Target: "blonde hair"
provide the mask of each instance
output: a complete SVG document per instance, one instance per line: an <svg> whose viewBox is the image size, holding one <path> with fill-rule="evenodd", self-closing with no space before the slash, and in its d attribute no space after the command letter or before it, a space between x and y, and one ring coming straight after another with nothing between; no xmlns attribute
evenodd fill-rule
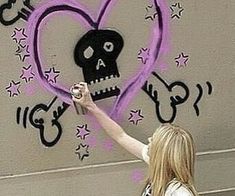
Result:
<svg viewBox="0 0 235 196"><path fill-rule="evenodd" d="M194 180L193 182L194 174L195 151L193 139L190 133L183 129L178 126L171 124L163 124L158 128L153 135L152 140L150 144L149 150L150 160L149 164L148 181L151 185L152 189L152 196L164 196L166 189L170 182L174 179L179 182L190 191L193 195L197 196L198 194L194 186Z"/></svg>

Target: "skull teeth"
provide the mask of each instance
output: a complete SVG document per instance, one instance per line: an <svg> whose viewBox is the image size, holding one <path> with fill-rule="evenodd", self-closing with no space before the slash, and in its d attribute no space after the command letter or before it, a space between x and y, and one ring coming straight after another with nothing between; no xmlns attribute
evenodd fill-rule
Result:
<svg viewBox="0 0 235 196"><path fill-rule="evenodd" d="M96 90L95 95L97 95L109 92L119 89L117 88L119 87L115 86L113 87L107 88L104 90L97 91Z"/></svg>
<svg viewBox="0 0 235 196"><path fill-rule="evenodd" d="M102 81L114 78L119 77L119 74L115 75L112 75L106 76L102 78L96 79L88 82L90 85L101 82Z"/></svg>

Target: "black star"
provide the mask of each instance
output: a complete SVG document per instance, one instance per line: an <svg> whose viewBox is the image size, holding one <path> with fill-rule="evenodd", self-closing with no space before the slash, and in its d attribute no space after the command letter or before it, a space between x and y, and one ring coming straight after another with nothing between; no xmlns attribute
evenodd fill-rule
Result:
<svg viewBox="0 0 235 196"><path fill-rule="evenodd" d="M76 154L77 154L80 160L83 161L84 158L89 156L89 150L88 152L89 145L85 145L87 144L83 145L81 142L76 149L75 155Z"/></svg>
<svg viewBox="0 0 235 196"><path fill-rule="evenodd" d="M179 19L181 17L182 13L184 10L181 6L180 3L177 3L173 4L170 8L172 13L171 14L171 18L177 17Z"/></svg>
<svg viewBox="0 0 235 196"><path fill-rule="evenodd" d="M19 56L19 58L23 63L25 59L25 58L30 56L28 49L29 46L27 45L21 46L23 45L19 45L16 51L16 56Z"/></svg>
<svg viewBox="0 0 235 196"><path fill-rule="evenodd" d="M145 17L146 21L147 19L151 19L153 21L155 18L157 14L156 9L154 5L149 5L146 7L146 10L147 14L146 12Z"/></svg>

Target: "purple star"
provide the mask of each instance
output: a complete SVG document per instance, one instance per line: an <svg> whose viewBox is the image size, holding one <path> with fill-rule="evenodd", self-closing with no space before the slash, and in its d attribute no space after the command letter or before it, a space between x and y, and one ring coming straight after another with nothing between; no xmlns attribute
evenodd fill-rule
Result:
<svg viewBox="0 0 235 196"><path fill-rule="evenodd" d="M32 72L32 66L30 65L26 68L27 67L23 67L21 76L19 77L22 79L24 79L27 84L31 79L34 79L32 78L36 75Z"/></svg>
<svg viewBox="0 0 235 196"><path fill-rule="evenodd" d="M20 82L15 82L12 80L9 85L10 86L6 87L7 92L11 93L10 94L10 97L17 96L20 94L19 88L20 86Z"/></svg>
<svg viewBox="0 0 235 196"><path fill-rule="evenodd" d="M181 7L180 3L177 3L173 4L170 8L172 13L171 14L171 18L177 17L179 19L181 16L184 9Z"/></svg>
<svg viewBox="0 0 235 196"><path fill-rule="evenodd" d="M114 145L112 140L111 139L108 139L104 140L103 144L103 148L107 151L109 151L113 150Z"/></svg>
<svg viewBox="0 0 235 196"><path fill-rule="evenodd" d="M137 125L139 121L141 121L144 117L145 116L141 115L141 110L131 110L130 115L129 119L128 117L129 122L131 122L136 125Z"/></svg>
<svg viewBox="0 0 235 196"><path fill-rule="evenodd" d="M188 59L189 61L189 56L188 55L184 55L183 52L179 55L179 56L175 58L175 62L177 63L177 67L185 67L187 64Z"/></svg>
<svg viewBox="0 0 235 196"><path fill-rule="evenodd" d="M146 48L141 48L141 49L138 54L138 59L140 59L141 60L143 64L147 64L146 63L149 58L149 53L150 49Z"/></svg>
<svg viewBox="0 0 235 196"><path fill-rule="evenodd" d="M47 80L49 81L47 82L56 83L56 79L59 75L60 71L55 70L54 66L53 68L48 69L50 70L45 71L45 75Z"/></svg>
<svg viewBox="0 0 235 196"><path fill-rule="evenodd" d="M131 178L133 182L138 183L142 182L144 178L144 172L139 169L134 169L136 170L133 170L131 174Z"/></svg>
<svg viewBox="0 0 235 196"><path fill-rule="evenodd" d="M25 33L25 29L24 28L20 28L20 29L15 28L15 29L12 35L11 36L16 43L21 45L22 47L22 41L26 40L27 36Z"/></svg>
<svg viewBox="0 0 235 196"><path fill-rule="evenodd" d="M83 140L87 139L86 138L86 135L87 137L90 133L90 130L87 129L87 123L86 125L78 126L77 127L77 131L76 135L79 139L79 137Z"/></svg>
<svg viewBox="0 0 235 196"><path fill-rule="evenodd" d="M16 54L14 55L19 56L19 58L23 63L25 61L26 57L29 57L30 56L28 48L30 46L26 45L22 46L23 45L19 45L16 51Z"/></svg>
<svg viewBox="0 0 235 196"><path fill-rule="evenodd" d="M152 4L153 5L149 5L146 7L146 11L145 18L146 20L151 19L153 21L155 18L157 14L155 6Z"/></svg>
<svg viewBox="0 0 235 196"><path fill-rule="evenodd" d="M77 154L80 160L83 161L84 158L89 156L89 151L88 150L89 146L85 144L80 143L76 149L75 155L76 154Z"/></svg>

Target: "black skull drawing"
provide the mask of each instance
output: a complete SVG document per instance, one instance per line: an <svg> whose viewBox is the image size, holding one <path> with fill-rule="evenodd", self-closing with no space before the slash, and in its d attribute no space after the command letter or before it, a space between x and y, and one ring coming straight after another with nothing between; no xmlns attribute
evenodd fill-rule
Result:
<svg viewBox="0 0 235 196"><path fill-rule="evenodd" d="M111 79L116 77L120 77L118 70L116 61L123 47L124 43L123 39L120 34L114 31L110 30L91 30L85 34L77 43L74 52L74 58L77 65L82 68L84 79L89 85L100 82L104 80ZM120 90L117 86L113 87L113 86L102 91L96 92L92 95L93 100L97 100L107 98L113 96L117 96L120 94Z"/></svg>

